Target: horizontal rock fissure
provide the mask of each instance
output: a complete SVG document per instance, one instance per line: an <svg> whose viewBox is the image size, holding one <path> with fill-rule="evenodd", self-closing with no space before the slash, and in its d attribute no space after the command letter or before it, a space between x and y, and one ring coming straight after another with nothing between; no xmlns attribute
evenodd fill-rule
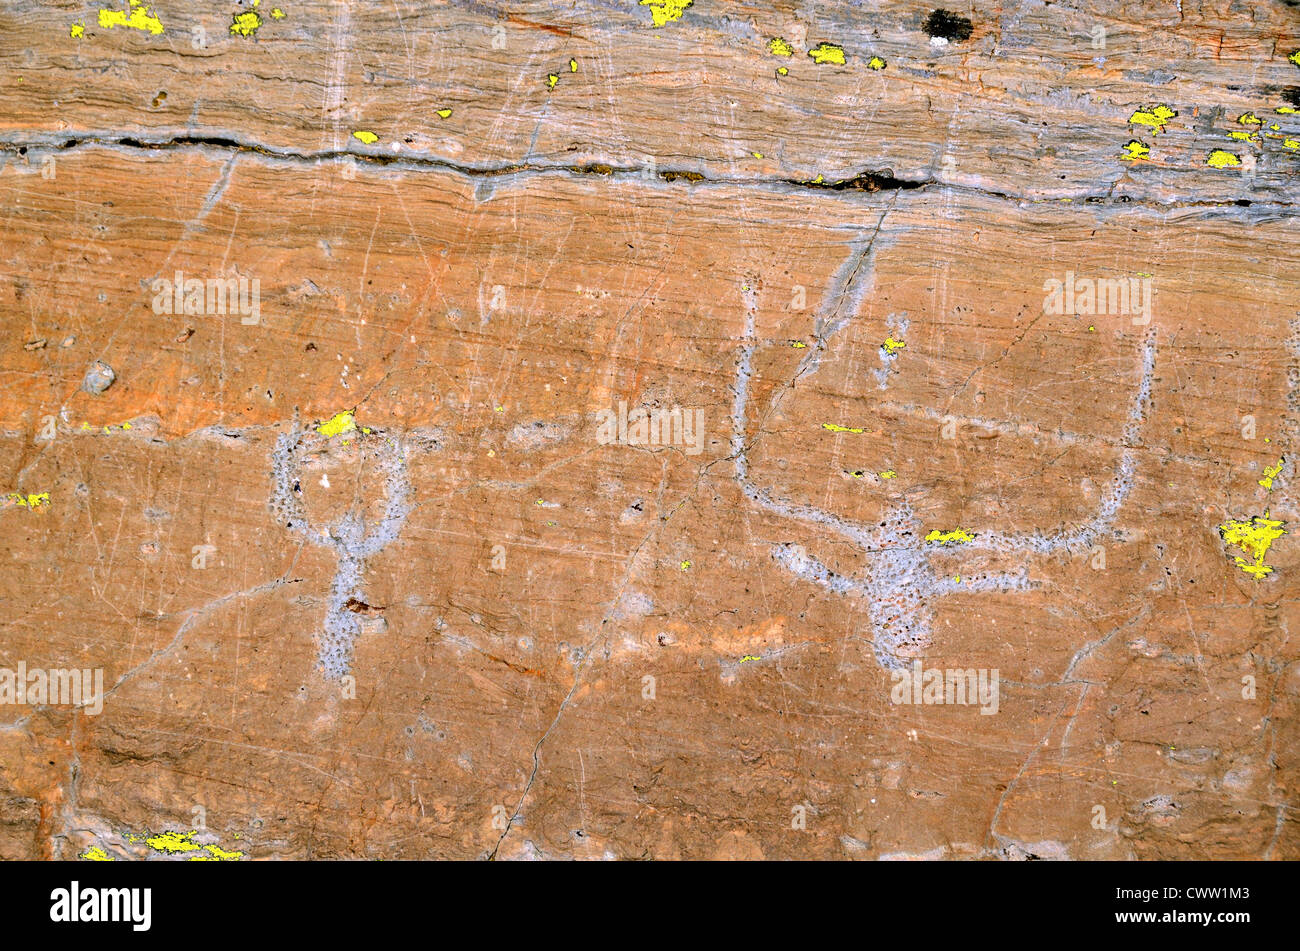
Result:
<svg viewBox="0 0 1300 951"><path fill-rule="evenodd" d="M1158 201L1126 195L1103 194L1038 197L934 179L899 179L889 169L865 170L845 179L825 181L784 178L712 178L698 171L678 168L657 169L643 166L612 166L604 163L568 164L512 163L487 167L461 164L438 158L414 155L383 155L335 149L306 152L275 148L226 136L182 135L155 139L87 133L69 137L51 135L27 141L0 141L0 154L26 155L31 150L73 151L95 147L165 152L192 149L208 149L257 155L272 160L313 165L348 160L375 168L395 166L403 170L425 168L440 169L476 179L561 173L607 177L620 180L635 179L735 187L798 189L821 192L829 195L859 192L902 191L924 192L936 188L1016 202L1067 200L1090 205L1130 205L1160 209L1193 208L1228 208L1289 209L1291 202L1255 201L1250 199Z"/></svg>

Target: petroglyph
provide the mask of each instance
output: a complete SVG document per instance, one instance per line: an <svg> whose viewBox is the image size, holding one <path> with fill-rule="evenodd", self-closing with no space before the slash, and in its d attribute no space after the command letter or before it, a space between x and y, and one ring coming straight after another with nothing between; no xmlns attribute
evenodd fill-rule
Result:
<svg viewBox="0 0 1300 951"><path fill-rule="evenodd" d="M316 432L303 431L279 435L272 457L273 493L269 504L281 523L311 543L333 549L339 559L337 569L329 592L326 615L319 638L319 662L326 678L337 680L350 672L355 642L362 631L361 614L354 607L365 604L362 592L367 561L397 537L411 508L408 501L410 490L404 448L394 437L377 435L356 442L364 460L371 460L384 481L385 501L383 512L374 525L368 525L362 503L356 502L333 524L321 529L313 526L302 503L301 472L303 455L324 450L329 437Z"/></svg>
<svg viewBox="0 0 1300 951"><path fill-rule="evenodd" d="M840 595L866 598L875 656L883 668L897 670L931 646L934 600L959 592L1024 591L1036 586L1029 578L1027 564L1012 574L990 573L964 578L941 571L931 560L936 548L925 544L922 526L905 497L891 504L877 526L858 524L819 508L774 497L768 489L755 485L749 476L747 412L756 341L756 301L750 282L741 289L745 307L744 338L737 364L732 443L736 479L747 498L764 509L806 525L826 528L858 544L866 561L858 577L836 574L797 542L775 546L771 556L790 573ZM1010 533L979 531L961 547L965 550L1044 554L1087 547L1112 526L1119 509L1132 490L1144 414L1149 404L1156 349L1155 331L1149 327L1143 341L1140 381L1133 396L1123 436L1124 446L1110 486L1102 497L1096 515L1079 526L1055 532L1030 531ZM871 265L884 214L866 245L855 245L836 275L815 320L815 340L800 363L790 386L777 390L767 409L771 413L781 395L793 392L795 384L816 373L833 339L850 323L873 284Z"/></svg>

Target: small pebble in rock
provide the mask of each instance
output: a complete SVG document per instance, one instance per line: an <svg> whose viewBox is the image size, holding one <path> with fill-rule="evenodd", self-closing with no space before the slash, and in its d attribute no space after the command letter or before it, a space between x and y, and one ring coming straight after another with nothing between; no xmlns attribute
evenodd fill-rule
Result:
<svg viewBox="0 0 1300 951"><path fill-rule="evenodd" d="M110 366L100 361L96 361L87 372L83 381L82 388L87 392L94 394L101 394L109 388L115 380L116 374Z"/></svg>

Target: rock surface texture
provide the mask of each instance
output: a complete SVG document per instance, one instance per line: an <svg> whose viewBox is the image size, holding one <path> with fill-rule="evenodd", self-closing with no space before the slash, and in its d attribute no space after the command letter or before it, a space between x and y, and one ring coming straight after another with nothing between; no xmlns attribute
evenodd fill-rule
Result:
<svg viewBox="0 0 1300 951"><path fill-rule="evenodd" d="M9 0L0 13L0 380L0 858L821 858L1300 858L1300 510L1300 186L1300 6L1272 0L969 3L538 0ZM31 691L60 669L103 679L92 698Z"/></svg>

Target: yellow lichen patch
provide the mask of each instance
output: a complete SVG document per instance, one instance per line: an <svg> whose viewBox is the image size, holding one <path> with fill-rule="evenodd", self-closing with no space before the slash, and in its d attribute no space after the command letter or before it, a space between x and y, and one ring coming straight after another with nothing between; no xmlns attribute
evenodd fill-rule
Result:
<svg viewBox="0 0 1300 951"><path fill-rule="evenodd" d="M366 427L358 427L355 421L354 413L350 411L342 411L329 419L320 423L316 427L316 431L328 438L360 430L363 434L369 434L373 431Z"/></svg>
<svg viewBox="0 0 1300 951"><path fill-rule="evenodd" d="M1230 138L1241 141L1248 141L1257 144L1261 141L1259 135L1255 133L1243 131L1234 131L1229 133Z"/></svg>
<svg viewBox="0 0 1300 951"><path fill-rule="evenodd" d="M777 68L776 73L779 76L785 76L789 74L789 70L786 66L782 66Z"/></svg>
<svg viewBox="0 0 1300 951"><path fill-rule="evenodd" d="M808 54L816 64L825 64L844 65L846 61L843 49L840 46L823 42L809 50Z"/></svg>
<svg viewBox="0 0 1300 951"><path fill-rule="evenodd" d="M680 562L680 570L684 572L688 570L692 566L692 562L689 560L684 560Z"/></svg>
<svg viewBox="0 0 1300 951"><path fill-rule="evenodd" d="M1279 114L1295 114L1300 113L1300 111L1293 107L1279 107L1274 110Z"/></svg>
<svg viewBox="0 0 1300 951"><path fill-rule="evenodd" d="M129 0L129 12L106 9L98 10L98 23L103 28L123 27L140 30L155 35L162 34L164 30L162 22L144 4L143 0Z"/></svg>
<svg viewBox="0 0 1300 951"><path fill-rule="evenodd" d="M802 341L795 340L790 342L791 347L797 349L805 349L808 345Z"/></svg>
<svg viewBox="0 0 1300 951"><path fill-rule="evenodd" d="M1233 168L1238 167L1242 164L1240 156L1234 154L1220 149L1215 149L1207 156L1206 163L1209 167L1216 168Z"/></svg>
<svg viewBox="0 0 1300 951"><path fill-rule="evenodd" d="M1247 521L1230 520L1218 527L1221 538L1229 545L1238 547L1249 555L1252 560L1248 561L1240 556L1234 556L1234 564L1244 572L1260 579L1275 570L1264 561L1272 542L1286 533L1283 528L1284 522L1270 519L1267 512L1263 517L1255 516Z"/></svg>
<svg viewBox="0 0 1300 951"><path fill-rule="evenodd" d="M1248 112L1239 116L1236 121L1240 124L1245 125L1253 125L1257 126L1262 124L1262 121L1252 112Z"/></svg>
<svg viewBox="0 0 1300 951"><path fill-rule="evenodd" d="M103 862L110 861L115 860L107 854L103 848L96 846L92 846L79 856L82 860Z"/></svg>
<svg viewBox="0 0 1300 951"><path fill-rule="evenodd" d="M229 31L232 35L238 35L247 37L253 36L263 23L262 18L255 12L250 11L234 14L232 24Z"/></svg>
<svg viewBox="0 0 1300 951"><path fill-rule="evenodd" d="M1273 480L1281 474L1285 462L1285 458L1281 458L1275 466L1266 467L1264 471L1264 478L1260 479L1258 484L1270 490L1273 488Z"/></svg>
<svg viewBox="0 0 1300 951"><path fill-rule="evenodd" d="M239 851L226 851L214 844L204 846L204 848L216 861L234 861L244 856L244 853Z"/></svg>
<svg viewBox="0 0 1300 951"><path fill-rule="evenodd" d="M1297 50L1288 57L1288 61L1300 67L1300 50Z"/></svg>
<svg viewBox="0 0 1300 951"><path fill-rule="evenodd" d="M199 853L194 855L187 855L187 861L234 861L244 857L244 853L237 851L226 851L216 844L202 845L193 840L198 831L192 830L187 833L169 831L145 837L146 844L155 851L170 855L193 853ZM128 841L137 842L142 837L135 835L127 835Z"/></svg>
<svg viewBox="0 0 1300 951"><path fill-rule="evenodd" d="M44 493L31 494L11 493L7 497L10 504L30 509L36 509L50 504L50 496L48 492Z"/></svg>
<svg viewBox="0 0 1300 951"><path fill-rule="evenodd" d="M878 476L882 479L891 479L895 478L897 474L895 470L889 469L878 473Z"/></svg>
<svg viewBox="0 0 1300 951"><path fill-rule="evenodd" d="M171 854L197 851L201 848L199 844L192 841L192 837L197 833L193 830L187 833L169 831L145 838L146 844L156 851Z"/></svg>
<svg viewBox="0 0 1300 951"><path fill-rule="evenodd" d="M794 54L794 47L782 37L777 37L770 40L767 47L769 52L774 55L786 57L792 57Z"/></svg>
<svg viewBox="0 0 1300 951"><path fill-rule="evenodd" d="M571 73L576 73L578 70L578 64L576 60L571 58L569 61L569 65Z"/></svg>
<svg viewBox="0 0 1300 951"><path fill-rule="evenodd" d="M1285 138L1283 141L1283 146L1291 151L1300 148L1300 141L1292 138Z"/></svg>
<svg viewBox="0 0 1300 951"><path fill-rule="evenodd" d="M373 144L378 141L378 135L371 131L361 130L352 132L353 137L365 144Z"/></svg>
<svg viewBox="0 0 1300 951"><path fill-rule="evenodd" d="M1166 105L1157 105L1147 109L1137 110L1130 116L1129 123L1149 126L1157 133L1164 131L1168 122L1171 118L1176 117L1178 113Z"/></svg>
<svg viewBox="0 0 1300 951"><path fill-rule="evenodd" d="M859 428L846 427L831 423L823 423L822 427L829 431L839 433L848 433L861 434L865 432L865 429Z"/></svg>
<svg viewBox="0 0 1300 951"><path fill-rule="evenodd" d="M658 28L681 18L686 9L693 5L694 0L639 0L640 4L651 7L652 27Z"/></svg>
<svg viewBox="0 0 1300 951"><path fill-rule="evenodd" d="M547 86L548 90L553 90L559 82L559 76L555 74L548 74L547 81Z"/></svg>
<svg viewBox="0 0 1300 951"><path fill-rule="evenodd" d="M867 63L868 67L873 70L882 70L886 68L887 64L883 58L876 56L872 56Z"/></svg>
<svg viewBox="0 0 1300 951"><path fill-rule="evenodd" d="M79 39L84 37L85 31L84 24L77 22L70 27L70 37Z"/></svg>
<svg viewBox="0 0 1300 951"><path fill-rule="evenodd" d="M284 19L286 15L279 7L271 9L271 14L272 18L277 20Z"/></svg>
<svg viewBox="0 0 1300 951"><path fill-rule="evenodd" d="M760 661L761 657L758 655L754 655L748 654L741 657L739 663L742 663L756 661Z"/></svg>
<svg viewBox="0 0 1300 951"><path fill-rule="evenodd" d="M1148 146L1139 140L1133 139L1123 146L1125 153L1122 158L1128 160L1145 160L1149 158L1150 151Z"/></svg>
<svg viewBox="0 0 1300 951"><path fill-rule="evenodd" d="M906 346L906 342L889 337L882 345L882 348L887 354L892 355Z"/></svg>
<svg viewBox="0 0 1300 951"><path fill-rule="evenodd" d="M924 537L927 542L942 544L963 544L974 540L974 535L966 530L958 528L948 532L933 530Z"/></svg>
<svg viewBox="0 0 1300 951"><path fill-rule="evenodd" d="M436 113L439 117L444 119L449 118L452 114L452 109L448 108L444 108L436 111Z"/></svg>

